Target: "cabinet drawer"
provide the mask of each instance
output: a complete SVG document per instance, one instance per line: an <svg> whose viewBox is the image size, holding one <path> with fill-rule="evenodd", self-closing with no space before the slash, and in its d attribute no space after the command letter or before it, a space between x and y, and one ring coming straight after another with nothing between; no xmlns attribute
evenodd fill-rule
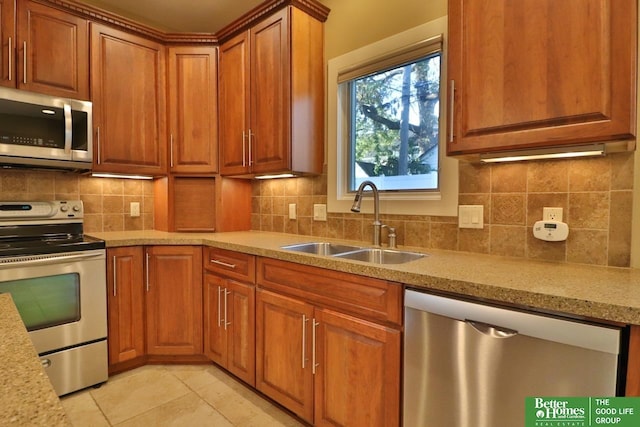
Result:
<svg viewBox="0 0 640 427"><path fill-rule="evenodd" d="M285 294L300 297L314 304L338 309L374 320L386 322L397 325L401 325L402 307L402 286L397 283L330 270L266 258L257 258L257 282L259 286Z"/></svg>
<svg viewBox="0 0 640 427"><path fill-rule="evenodd" d="M205 248L204 268L209 271L228 277L245 282L254 283L256 275L255 272L255 256L233 251L210 247Z"/></svg>

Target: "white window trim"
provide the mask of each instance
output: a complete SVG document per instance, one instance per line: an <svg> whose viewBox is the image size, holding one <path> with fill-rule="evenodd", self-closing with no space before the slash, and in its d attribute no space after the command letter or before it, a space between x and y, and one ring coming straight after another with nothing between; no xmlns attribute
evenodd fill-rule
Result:
<svg viewBox="0 0 640 427"><path fill-rule="evenodd" d="M341 95L338 83L339 73L366 63L379 56L419 42L439 34L443 34L443 43L441 71L440 134L440 192L380 192L380 212L386 214L456 216L458 200L458 160L446 156L447 90L446 68L447 38L447 17L445 16L334 58L328 61L327 121L328 141L327 166L328 176L327 203L329 212L349 212L353 202L353 193L348 192L348 136L343 121L348 119L349 115L348 99ZM368 196L363 201L363 212L371 213L373 205Z"/></svg>

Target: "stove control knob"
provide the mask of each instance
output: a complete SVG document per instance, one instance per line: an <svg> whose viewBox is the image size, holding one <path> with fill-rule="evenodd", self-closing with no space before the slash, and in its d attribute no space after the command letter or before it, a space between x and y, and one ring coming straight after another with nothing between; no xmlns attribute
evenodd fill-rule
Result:
<svg viewBox="0 0 640 427"><path fill-rule="evenodd" d="M75 212L79 212L80 210L80 206L76 205L73 206L73 211Z"/></svg>
<svg viewBox="0 0 640 427"><path fill-rule="evenodd" d="M68 207L67 205L63 205L60 207L60 211L62 212L66 212L68 211Z"/></svg>

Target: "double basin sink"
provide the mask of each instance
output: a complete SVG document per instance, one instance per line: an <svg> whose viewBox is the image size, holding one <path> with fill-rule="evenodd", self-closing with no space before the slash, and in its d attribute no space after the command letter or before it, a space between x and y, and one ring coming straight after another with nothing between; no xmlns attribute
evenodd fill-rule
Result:
<svg viewBox="0 0 640 427"><path fill-rule="evenodd" d="M392 249L372 248L325 242L310 242L283 246L282 249L298 252L332 257L360 261L377 264L401 264L425 257L425 254L413 252Z"/></svg>

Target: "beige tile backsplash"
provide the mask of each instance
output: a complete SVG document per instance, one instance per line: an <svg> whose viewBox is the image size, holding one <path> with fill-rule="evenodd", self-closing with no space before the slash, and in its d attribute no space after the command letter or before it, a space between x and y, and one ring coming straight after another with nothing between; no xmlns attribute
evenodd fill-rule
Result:
<svg viewBox="0 0 640 427"><path fill-rule="evenodd" d="M72 173L48 171L32 171L12 169L0 171L0 201L19 201L79 199L83 201L85 212L85 232L117 231L153 229L153 185L151 181L143 181L119 179L96 178ZM128 215L130 202L140 202L141 216L133 218Z"/></svg>
<svg viewBox="0 0 640 427"><path fill-rule="evenodd" d="M401 215L383 215L383 222L396 227L399 244L427 248L435 248L574 263L628 267L630 262L633 174L633 153L621 153L595 159L545 161L509 164L479 165L460 162L460 204L484 204L484 229L457 229L457 218ZM314 203L326 203L327 185L326 174L319 177L309 177L255 182L253 192L252 229L293 233L318 237L331 237L370 242L372 215L345 213L329 213L327 222L312 221ZM567 242L544 242L534 238L531 230L535 221L542 219L542 209L546 206L563 208L564 220L571 227ZM288 203L297 203L298 220L288 220Z"/></svg>

